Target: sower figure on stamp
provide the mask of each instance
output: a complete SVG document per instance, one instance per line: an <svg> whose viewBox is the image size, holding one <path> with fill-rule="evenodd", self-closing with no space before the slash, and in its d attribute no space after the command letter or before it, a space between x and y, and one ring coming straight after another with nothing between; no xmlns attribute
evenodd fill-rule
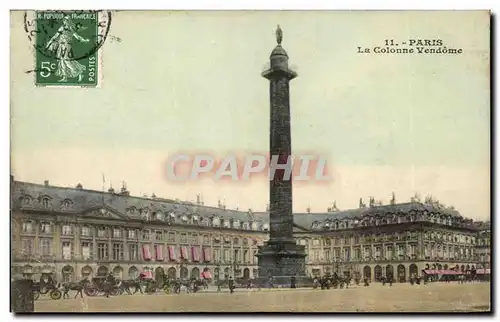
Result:
<svg viewBox="0 0 500 322"><path fill-rule="evenodd" d="M79 62L73 59L72 43L74 38L81 42L89 42L89 39L84 38L77 33L77 29L82 30L86 27L77 27L70 17L66 16L63 20L63 25L59 28L57 32L46 44L46 49L54 53L57 60L57 67L55 75L62 77L58 82L67 82L68 78L74 78L78 77L78 81L81 82L83 78L83 74L86 69L86 67Z"/></svg>

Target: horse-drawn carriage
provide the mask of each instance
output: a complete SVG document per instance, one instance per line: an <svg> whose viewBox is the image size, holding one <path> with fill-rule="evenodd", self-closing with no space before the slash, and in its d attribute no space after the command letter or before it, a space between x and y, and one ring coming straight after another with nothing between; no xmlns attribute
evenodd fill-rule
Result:
<svg viewBox="0 0 500 322"><path fill-rule="evenodd" d="M48 293L51 298L55 300L57 300L61 298L62 294L57 285L53 284L49 284L41 282L34 282L32 288L33 295L33 299L35 300L39 299L40 295L44 295Z"/></svg>
<svg viewBox="0 0 500 322"><path fill-rule="evenodd" d="M33 282L32 286L33 298L35 300L39 299L40 295L44 295L48 293L52 299L56 300L61 299L62 293L59 289L59 287L56 282L52 277L52 274L42 273L41 279L37 282Z"/></svg>
<svg viewBox="0 0 500 322"><path fill-rule="evenodd" d="M120 295L123 291L114 283L107 281L107 276L97 276L92 278L89 284L84 287L84 291L87 296L96 296L100 293L104 293L109 290L109 294L113 296Z"/></svg>

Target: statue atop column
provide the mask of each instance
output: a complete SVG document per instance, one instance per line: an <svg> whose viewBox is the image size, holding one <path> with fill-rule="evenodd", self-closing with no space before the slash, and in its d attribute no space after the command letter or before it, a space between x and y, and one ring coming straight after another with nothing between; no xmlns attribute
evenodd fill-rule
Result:
<svg viewBox="0 0 500 322"><path fill-rule="evenodd" d="M276 38L278 45L281 45L283 37L283 33L282 30L279 25L277 25L276 34Z"/></svg>

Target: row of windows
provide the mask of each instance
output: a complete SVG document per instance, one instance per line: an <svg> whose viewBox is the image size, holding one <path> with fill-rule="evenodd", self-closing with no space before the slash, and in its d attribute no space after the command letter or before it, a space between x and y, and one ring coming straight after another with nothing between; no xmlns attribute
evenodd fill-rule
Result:
<svg viewBox="0 0 500 322"><path fill-rule="evenodd" d="M125 210L128 215L139 215L143 220L152 221L180 222L186 224L239 229L259 231L269 231L269 224L265 223L261 224L257 222L248 222L237 220L221 218L215 215L209 216L202 216L195 214L177 214L173 212L170 212L166 214L159 211L152 211L147 207L140 209L133 207L131 207ZM51 208L51 198L48 196L43 196L38 199L43 208ZM61 202L61 209L70 209L73 204L72 200L66 199ZM29 196L24 196L22 199L22 205L31 205L34 199Z"/></svg>
<svg viewBox="0 0 500 322"><path fill-rule="evenodd" d="M138 209L133 207L128 209L127 210L127 214L132 215L139 213L143 220L152 221L165 221L171 223L179 221L179 223L205 226L210 227L215 227L230 228L248 230L261 231L259 230L265 231L269 230L269 224L265 223L261 224L258 222L248 222L235 219L226 219L213 215L209 217L195 214L182 214L180 215L173 212L166 214L158 211L154 212L150 212L148 208Z"/></svg>
<svg viewBox="0 0 500 322"><path fill-rule="evenodd" d="M323 240L323 245L326 246L345 244L344 245L369 243L380 242L402 241L407 240L415 240L419 237L417 232L406 232L402 233L369 235L369 236L363 235L338 237L321 239L317 238L311 240L310 245L318 247L322 245L321 241ZM474 236L456 235L438 232L424 232L424 240L436 240L459 243L463 243L473 245L477 242ZM306 245L309 243L304 239L298 239L297 244L302 245Z"/></svg>
<svg viewBox="0 0 500 322"><path fill-rule="evenodd" d="M177 234L179 237L179 241L182 243L198 244L202 238L202 244L210 244L211 240L208 234L201 237L196 234L170 232L166 232L161 230L150 230L148 229L140 231L136 229L127 229L117 228L99 227L95 228L87 226L83 226L79 228L81 237L91 237L95 235L100 238L106 238L110 237L120 239L125 237L129 239L137 239L140 237L144 240L153 240L160 241L164 240L175 243ZM232 238L225 237L223 238L217 236L212 238L213 243L218 244L219 243L230 244L232 240L232 245L246 245L250 244L255 245L259 242L255 239L241 238L236 237ZM30 234L35 233L34 224L31 222L23 222L22 228L23 233ZM42 234L50 234L53 233L51 223L41 223L39 232ZM73 227L70 225L61 225L61 232L63 236L71 236L74 234Z"/></svg>
<svg viewBox="0 0 500 322"><path fill-rule="evenodd" d="M406 248L405 245L400 245L395 248L391 246L381 247L366 247L362 248L360 247L352 249L346 248L343 249L337 248L332 251L328 250L322 252L318 250L314 250L310 252L309 259L315 262L327 262L340 260L345 261L354 260L367 260L374 259L383 260L381 259L389 260L405 258L416 258L418 254L416 245L410 245ZM424 248L424 256L428 258L447 259L472 259L475 255L473 249L463 248L453 250L451 247L449 249L445 248L441 249L440 247L435 248L430 246Z"/></svg>
<svg viewBox="0 0 500 322"><path fill-rule="evenodd" d="M452 225L459 223L450 216L441 216L438 214L429 214L425 213L418 215L385 215L384 218L379 218L372 216L367 216L361 219L335 220L328 220L321 222L313 222L312 227L314 229L328 230L339 229L347 229L357 227L363 227L393 224L400 224L405 222L426 221L439 224L448 225Z"/></svg>
<svg viewBox="0 0 500 322"><path fill-rule="evenodd" d="M164 260L167 252L165 245L157 244L153 246L155 253L148 258L148 255L140 252L139 244L131 244L125 245L121 243L113 243L110 250L109 243L96 243L95 250L92 242L80 242L80 258L83 260L115 260L119 261L124 260ZM241 250L237 249L233 250L207 247L202 249L213 255L197 259L189 252L179 254L184 260L211 262L209 261L222 262L251 263L256 261L256 250L245 249ZM39 253L34 249L34 239L25 237L22 241L22 248L21 252L23 255L32 256L37 254L43 256L53 256L53 240L45 238L40 239L39 246ZM70 242L61 242L61 259L66 260L75 259L75 251L74 244ZM127 249L127 255L125 258L125 249ZM149 254L149 245L142 245L148 247Z"/></svg>

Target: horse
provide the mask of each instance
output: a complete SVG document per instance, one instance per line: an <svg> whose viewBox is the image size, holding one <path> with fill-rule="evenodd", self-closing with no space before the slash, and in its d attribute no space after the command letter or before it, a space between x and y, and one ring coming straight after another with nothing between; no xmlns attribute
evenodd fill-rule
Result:
<svg viewBox="0 0 500 322"><path fill-rule="evenodd" d="M63 291L63 298L69 298L69 291L72 290L77 291L74 298L75 300L76 298L79 293L82 299L83 297L83 291L85 287L90 283L87 279L83 279L78 282L71 282L65 283L62 285Z"/></svg>
<svg viewBox="0 0 500 322"><path fill-rule="evenodd" d="M124 290L126 292L130 295L133 295L140 291L141 294L144 294L143 293L140 281L136 279L131 279L129 280L123 280L119 286L120 289L123 294ZM133 293L130 290L131 287L134 287L135 289Z"/></svg>
<svg viewBox="0 0 500 322"><path fill-rule="evenodd" d="M193 279L192 282L193 291L196 292L199 290L204 289L204 290L208 289L208 284L206 280L204 279Z"/></svg>

